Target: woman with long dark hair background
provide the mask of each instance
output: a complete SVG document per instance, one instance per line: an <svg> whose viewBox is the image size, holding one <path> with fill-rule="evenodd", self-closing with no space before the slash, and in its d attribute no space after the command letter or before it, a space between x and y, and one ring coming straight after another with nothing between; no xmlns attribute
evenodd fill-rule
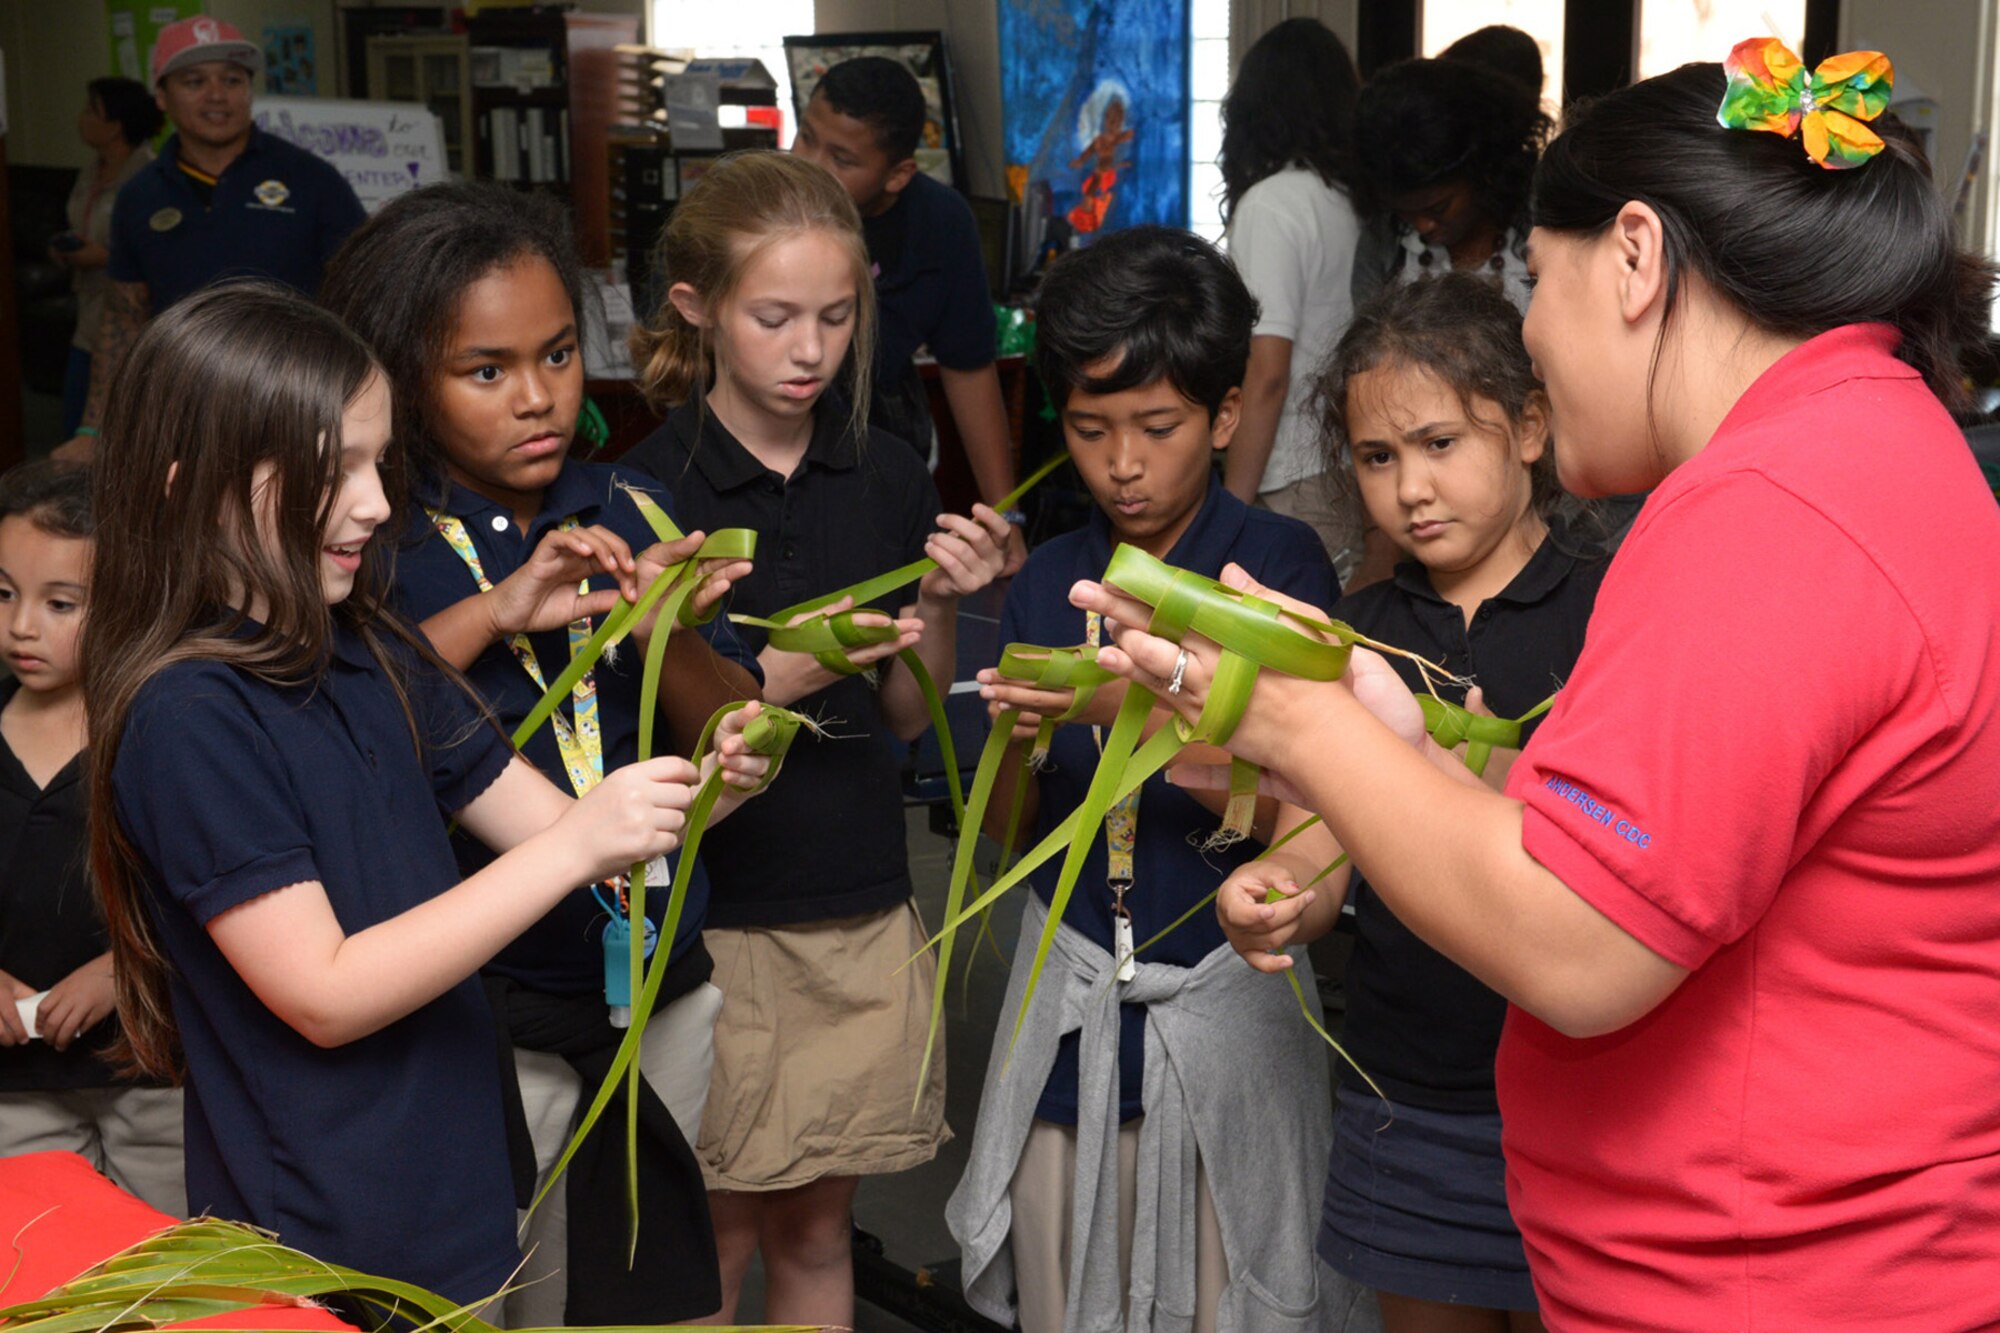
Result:
<svg viewBox="0 0 2000 1333"><path fill-rule="evenodd" d="M1328 486L1309 402L1312 377L1352 317L1351 280L1359 227L1355 202L1359 180L1354 148L1354 110L1360 82L1352 58L1338 37L1316 20L1296 17L1277 24L1250 48L1223 105L1224 133L1220 157L1229 255L1261 307L1245 379L1242 416L1226 460L1225 483L1239 498L1306 521L1319 534L1345 584L1360 557L1362 527L1358 506L1337 499Z"/></svg>

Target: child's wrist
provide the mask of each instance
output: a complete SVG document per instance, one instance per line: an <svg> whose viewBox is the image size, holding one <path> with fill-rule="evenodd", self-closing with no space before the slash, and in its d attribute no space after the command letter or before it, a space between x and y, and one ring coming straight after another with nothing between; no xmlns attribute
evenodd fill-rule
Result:
<svg viewBox="0 0 2000 1333"><path fill-rule="evenodd" d="M519 630L504 623L503 607L498 588L483 590L478 596L483 622L489 642L502 641Z"/></svg>

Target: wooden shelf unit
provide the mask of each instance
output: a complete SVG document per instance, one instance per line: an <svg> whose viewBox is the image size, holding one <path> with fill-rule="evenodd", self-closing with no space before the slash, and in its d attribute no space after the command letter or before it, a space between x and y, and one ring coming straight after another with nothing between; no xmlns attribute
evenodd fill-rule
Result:
<svg viewBox="0 0 2000 1333"><path fill-rule="evenodd" d="M566 199L573 211L579 248L586 264L603 267L610 258L608 133L617 116L618 45L637 42L638 17L576 13L550 7L485 12L466 21L471 74L471 112L477 146L472 165L476 175L522 188L554 193Z"/></svg>

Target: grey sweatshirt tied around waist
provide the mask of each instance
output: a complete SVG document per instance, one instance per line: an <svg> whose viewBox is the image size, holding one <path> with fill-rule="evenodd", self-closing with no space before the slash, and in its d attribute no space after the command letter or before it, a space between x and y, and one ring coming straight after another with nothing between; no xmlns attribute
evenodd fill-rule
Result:
<svg viewBox="0 0 2000 1333"><path fill-rule="evenodd" d="M946 1209L947 1225L961 1246L965 1295L974 1309L1006 1325L1015 1317L1009 1188L1063 1033L1080 1029L1079 1117L1065 1333L1182 1333L1192 1327L1195 1300L1196 1166L1199 1154L1220 1222L1229 1278L1217 1317L1220 1333L1315 1333L1336 1323L1321 1291L1314 1248L1331 1137L1329 1080L1325 1046L1303 1019L1291 988L1282 978L1257 972L1223 946L1192 968L1139 962L1133 981L1116 983L1112 956L1077 930L1061 925L1009 1061L1007 1038L1048 908L1031 895L988 1070L968 1166ZM1147 1005L1130 1293L1118 1291L1119 1005ZM1310 968L1302 955L1295 964L1316 1018L1320 1012Z"/></svg>

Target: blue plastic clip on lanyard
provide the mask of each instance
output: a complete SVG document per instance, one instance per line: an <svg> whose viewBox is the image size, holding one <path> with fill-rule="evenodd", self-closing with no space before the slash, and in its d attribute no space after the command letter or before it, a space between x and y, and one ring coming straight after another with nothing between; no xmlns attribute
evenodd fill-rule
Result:
<svg viewBox="0 0 2000 1333"><path fill-rule="evenodd" d="M630 926L624 914L613 911L602 936L605 973L605 998L609 1010L608 1021L613 1028L623 1029L630 1026L632 997L631 991ZM645 923L645 953L649 960L657 945L658 927L648 918Z"/></svg>

